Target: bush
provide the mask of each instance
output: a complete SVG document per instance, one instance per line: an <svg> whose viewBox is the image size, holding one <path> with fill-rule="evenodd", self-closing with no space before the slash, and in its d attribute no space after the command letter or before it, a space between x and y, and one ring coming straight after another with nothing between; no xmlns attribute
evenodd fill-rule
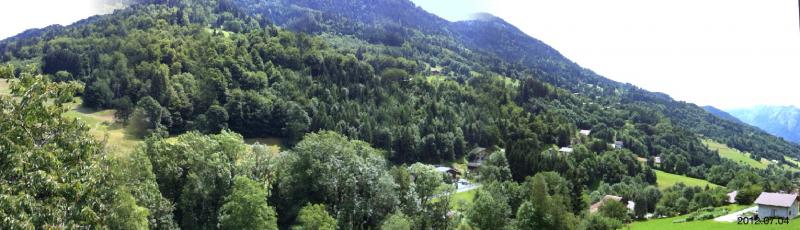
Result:
<svg viewBox="0 0 800 230"><path fill-rule="evenodd" d="M705 213L698 215L693 219L698 220L706 220L713 219L715 216L711 213Z"/></svg>

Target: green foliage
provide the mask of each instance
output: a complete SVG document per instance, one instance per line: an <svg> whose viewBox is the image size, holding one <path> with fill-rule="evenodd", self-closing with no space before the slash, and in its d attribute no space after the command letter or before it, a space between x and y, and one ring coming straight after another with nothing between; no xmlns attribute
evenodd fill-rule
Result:
<svg viewBox="0 0 800 230"><path fill-rule="evenodd" d="M278 211L284 215L286 219L294 219L293 210L298 210L300 205L308 203L318 203L330 206L341 227L346 228L361 225L363 221L371 226L376 226L400 204L396 190L398 186L388 172L386 162L381 151L374 149L364 142L351 140L337 133L325 131L318 133L309 134L286 155L281 160L277 181L279 196L283 198L278 206Z"/></svg>
<svg viewBox="0 0 800 230"><path fill-rule="evenodd" d="M0 95L0 166L0 213L0 228L9 229L49 228L57 226L75 228L81 225L104 225L102 217L110 212L101 206L105 197L112 193L106 187L96 188L108 173L101 169L100 162L105 155L104 145L87 133L88 129L78 121L60 116L68 110L66 104L72 101L73 94L81 88L77 84L53 83L41 76L34 76L26 72L10 84L11 95ZM138 218L146 211L132 205L130 200L122 200L112 207L128 210L115 210L117 218L124 218L130 214Z"/></svg>
<svg viewBox="0 0 800 230"><path fill-rule="evenodd" d="M146 140L140 151L145 152L151 162L153 171L157 179L159 189L165 198L176 204L175 213L181 228L207 228L218 224L219 211L234 182L233 176L237 170L235 163L248 155L248 149L240 135L228 132L224 132L218 135L206 136L194 132L179 136L173 141L160 139L155 137Z"/></svg>
<svg viewBox="0 0 800 230"><path fill-rule="evenodd" d="M508 219L511 214L511 209L506 200L503 199L501 195L495 195L479 191L476 195L475 199L471 208L466 214L466 217L469 221L470 225L480 229L503 229L508 222Z"/></svg>
<svg viewBox="0 0 800 230"><path fill-rule="evenodd" d="M402 213L398 212L388 216L381 226L380 230L411 230L412 226L411 222L410 221L407 216Z"/></svg>
<svg viewBox="0 0 800 230"><path fill-rule="evenodd" d="M623 223L626 223L630 221L630 218L628 212L629 211L625 204L621 202L614 200L608 200L602 204L599 210L600 215L616 220Z"/></svg>
<svg viewBox="0 0 800 230"><path fill-rule="evenodd" d="M583 219L581 222L579 229L588 230L601 230L618 229L622 228L623 224L618 220L611 218L599 215L588 215L587 218Z"/></svg>
<svg viewBox="0 0 800 230"><path fill-rule="evenodd" d="M738 193L736 198L736 202L739 204L746 205L752 204L755 200L761 193L763 191L761 187L756 185L752 185L741 189Z"/></svg>
<svg viewBox="0 0 800 230"><path fill-rule="evenodd" d="M483 164L480 170L481 181L485 183L499 181L501 182L511 180L511 171L509 167L509 164L504 152L498 152L492 154Z"/></svg>
<svg viewBox="0 0 800 230"><path fill-rule="evenodd" d="M148 224L148 210L145 208L137 206L136 201L130 193L120 191L114 199L111 210L115 210L108 216L108 225L120 229L149 229Z"/></svg>
<svg viewBox="0 0 800 230"><path fill-rule="evenodd" d="M245 177L238 176L234 178L234 183L231 193L226 197L224 205L220 209L219 225L221 229L270 229L277 230L277 215L273 208L269 206L266 201L267 195L266 191L256 182Z"/></svg>
<svg viewBox="0 0 800 230"><path fill-rule="evenodd" d="M325 205L319 204L309 204L301 209L297 217L296 224L291 228L294 230L334 230L338 229L338 227L336 219L329 215L326 209Z"/></svg>

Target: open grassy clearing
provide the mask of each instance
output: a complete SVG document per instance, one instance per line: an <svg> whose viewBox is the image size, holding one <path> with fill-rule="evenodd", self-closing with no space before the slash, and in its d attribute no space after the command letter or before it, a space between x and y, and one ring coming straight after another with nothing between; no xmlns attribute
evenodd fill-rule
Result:
<svg viewBox="0 0 800 230"><path fill-rule="evenodd" d="M457 193L451 196L451 207L456 210L458 210L461 208L466 208L466 206L470 206L471 205L476 194L478 190L479 189L474 189L465 192L459 193Z"/></svg>
<svg viewBox="0 0 800 230"><path fill-rule="evenodd" d="M663 190L676 184L682 182L689 186L698 186L703 188L707 185L711 187L718 187L720 186L709 182L705 180L693 178L685 176L673 174L665 172L658 170L653 170L656 172L657 180L657 185L660 190Z"/></svg>
<svg viewBox="0 0 800 230"><path fill-rule="evenodd" d="M244 142L248 144L256 144L256 143L267 146L268 149L270 154L275 155L276 155L281 152L284 147L283 144L283 139L279 138L269 137L265 137L267 138L246 138L245 137Z"/></svg>
<svg viewBox="0 0 800 230"><path fill-rule="evenodd" d="M76 97L76 101L70 105L73 109L64 114L65 117L77 119L84 123L90 128L89 132L98 139L107 141L107 150L114 156L124 156L134 149L141 140L127 133L127 131L120 123L116 123L114 119L115 110L95 110L81 106L82 100Z"/></svg>
<svg viewBox="0 0 800 230"><path fill-rule="evenodd" d="M688 215L684 215L670 218L655 219L644 221L638 221L631 224L629 229L640 230L658 229L659 230L725 230L729 229L736 230L748 230L752 229L763 230L773 230L796 229L800 229L800 219L791 220L789 224L758 225L750 224L738 224L735 222L718 222L711 220L696 221L681 223L672 223L676 220L685 219ZM737 211L748 207L749 206L734 205L725 206L730 210L729 213Z"/></svg>
<svg viewBox="0 0 800 230"><path fill-rule="evenodd" d="M718 151L720 156L724 158L729 159L753 167L761 169L765 169L770 163L768 160L764 159L757 161L751 158L750 159L751 154L746 152L742 152L736 149L728 147L727 145L719 143L709 139L704 139L703 142L709 149Z"/></svg>
<svg viewBox="0 0 800 230"><path fill-rule="evenodd" d="M0 79L0 95L7 95L10 93L8 81L7 79Z"/></svg>

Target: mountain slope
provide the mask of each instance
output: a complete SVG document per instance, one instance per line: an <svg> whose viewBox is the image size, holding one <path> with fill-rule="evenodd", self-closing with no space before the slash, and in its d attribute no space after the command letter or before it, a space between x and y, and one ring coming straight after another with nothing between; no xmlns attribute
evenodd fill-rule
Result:
<svg viewBox="0 0 800 230"><path fill-rule="evenodd" d="M126 120L139 108L150 108L149 131L177 134L192 130L211 132L227 127L250 137L276 136L295 141L307 131L335 130L354 138L366 140L390 152L397 161L448 160L462 156L466 146L508 146L527 139L538 141L530 150L537 153L550 145L567 146L576 129L593 129L594 137L607 142L624 141L632 152L643 157L670 155L678 161L686 160L696 177L702 177L702 169L718 163L720 158L702 146L698 134L769 159L783 159L782 155L796 155L800 148L754 128L719 119L693 104L675 101L665 94L654 93L607 79L577 65L546 44L527 35L501 19L486 14L466 22L449 22L425 11L406 0L356 1L352 0L300 1L268 0L237 0L205 1L175 0L136 5L111 15L98 17L37 36L25 36L0 42L1 61L41 63L44 73L67 80L79 80L87 84L84 102L91 107L116 108ZM688 167L667 164L665 172L690 173ZM429 75L441 75L446 80L443 84L425 79ZM292 34L273 25L299 32Z"/></svg>
<svg viewBox="0 0 800 230"><path fill-rule="evenodd" d="M785 138L785 139L796 143L800 143L800 109L793 106L756 106L756 107L740 109L733 109L729 111L730 114L747 123L760 128L774 135Z"/></svg>
<svg viewBox="0 0 800 230"><path fill-rule="evenodd" d="M494 16L483 14L473 20L458 22L450 22L427 13L416 7L397 8L398 2L410 3L404 0L369 1L370 8L390 9L403 14L392 14L366 10L363 1L335 0L322 1L331 4L309 4L305 1L266 1L278 3L265 7L249 4L258 0L238 0L241 6L247 6L246 11L269 18L288 28L319 28L310 32L321 32L353 35L362 39L391 46L410 45L427 51L443 46L451 49L443 59L435 52L430 52L429 63L456 67L449 69L452 74L458 76L470 75L470 71L489 71L519 79L531 76L560 88L591 98L593 102L608 106L624 105L643 106L650 110L656 110L682 129L709 137L733 147L771 159L782 159L782 155L797 155L800 149L796 144L786 142L756 128L719 118L693 104L675 101L667 95L645 91L632 85L619 83L605 78L579 66L542 42L523 33L515 27ZM301 18L314 18L309 26L287 19L284 15L307 15ZM406 26L397 31L373 30L373 28L391 27L401 21ZM273 14L275 6L295 13L282 15ZM423 35L431 33L442 35L434 39ZM343 25L338 22L343 20L353 22ZM368 14L367 19L353 15ZM394 38L386 40L375 39L376 35L383 38ZM596 123L580 125L590 127ZM434 48L427 44L437 44Z"/></svg>
<svg viewBox="0 0 800 230"><path fill-rule="evenodd" d="M703 106L702 108L706 111L722 119L740 124L748 124L744 122L743 122L734 116L722 110L712 106Z"/></svg>

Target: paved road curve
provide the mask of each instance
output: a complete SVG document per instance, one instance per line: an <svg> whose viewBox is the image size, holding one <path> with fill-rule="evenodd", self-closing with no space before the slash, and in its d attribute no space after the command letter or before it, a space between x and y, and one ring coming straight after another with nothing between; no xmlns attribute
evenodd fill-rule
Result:
<svg viewBox="0 0 800 230"><path fill-rule="evenodd" d="M758 206L752 206L754 207L747 208L733 213L715 218L714 221L721 222L734 222L738 220L736 219L745 213L750 212L756 212L758 208L756 207Z"/></svg>

